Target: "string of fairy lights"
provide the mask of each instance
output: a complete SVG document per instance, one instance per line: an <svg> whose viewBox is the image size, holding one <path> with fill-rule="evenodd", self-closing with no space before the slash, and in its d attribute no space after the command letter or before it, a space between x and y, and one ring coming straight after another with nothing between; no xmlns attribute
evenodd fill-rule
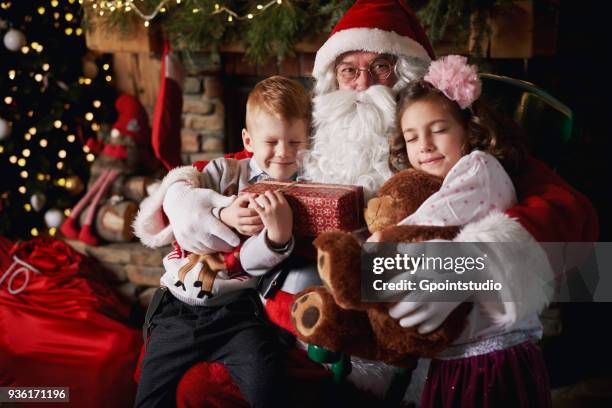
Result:
<svg viewBox="0 0 612 408"><path fill-rule="evenodd" d="M27 212L38 211L36 203L46 199L40 192L27 190L26 183L29 179L52 183L67 190L72 194L77 194L84 188L82 180L76 175L53 176L47 172L33 171L28 168L29 160L37 160L32 155L32 143L37 144L36 148L48 149L51 145L45 130L32 126L21 135L11 134L12 125L9 119L0 117L0 121L4 122L6 131L0 138L0 158L4 157L12 165L19 167L18 173L22 181L16 190L22 195L31 194L30 202L23 203L23 209ZM35 8L35 12L42 16L49 12L54 20L62 23L53 25L57 30L61 30L65 36L82 36L84 30L80 27L68 27L72 23L78 23L74 14L62 9L58 0L51 0L50 2ZM17 28L9 26L4 36L4 45L8 50L25 55L32 53L40 54L41 59L45 60L45 45L42 40L28 42L25 35ZM42 60L40 65L29 72L8 66L8 80L15 83L24 75L31 77L43 87L47 88L51 80L61 89L68 90L68 85L50 75L52 68L49 62ZM95 62L86 60L83 63L83 74L78 77L78 85L87 87L92 84L93 80L100 72ZM96 112L102 105L102 100L94 99L84 114L85 123L94 132L98 132L101 126L96 119ZM52 121L52 129L62 131L69 145L80 140L64 121L59 117ZM55 168L60 171L65 170L67 162L71 160L67 148L61 148L44 156L55 158ZM22 137L25 147L9 153L3 144L4 139ZM0 95L0 102L10 106L18 101L17 95L10 93L19 92L16 85L7 87L8 95ZM104 79L108 82L113 81L110 64L106 63L101 66ZM82 146L86 161L92 163L96 158L87 146ZM51 209L57 212L57 216L69 216L70 208L64 209ZM35 118L39 113L29 109L24 116L28 118ZM0 7L7 11L13 4L9 1L2 1ZM58 224L48 228L49 235L56 235ZM40 230L35 227L30 230L31 236L39 236ZM70 4L77 2L82 5L83 0L63 0ZM32 22L32 16L25 16L24 23ZM14 59L9 58L2 63L9 64ZM71 107L67 102L63 107L66 111Z"/></svg>
<svg viewBox="0 0 612 408"><path fill-rule="evenodd" d="M128 13L133 12L143 20L145 27L149 26L150 22L160 14L166 13L170 5L174 5L179 6L183 4L181 0L161 0L153 10L148 13L142 10L134 0L105 0L101 1L95 0L90 0L90 6L100 17L108 14L121 12ZM211 15L221 14L223 13L227 15L227 21L242 20L252 19L274 5L281 5L283 0L272 0L267 3L256 5L256 10L242 15L224 5L216 3L211 10L206 10L201 7L192 7L192 13L204 13L208 12Z"/></svg>

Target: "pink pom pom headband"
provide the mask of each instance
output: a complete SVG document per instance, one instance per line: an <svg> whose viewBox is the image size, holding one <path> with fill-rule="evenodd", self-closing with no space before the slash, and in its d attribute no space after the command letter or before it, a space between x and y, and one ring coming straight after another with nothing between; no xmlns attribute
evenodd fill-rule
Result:
<svg viewBox="0 0 612 408"><path fill-rule="evenodd" d="M450 55L431 62L428 72L423 79L432 84L435 88L439 90L449 99L454 101L463 109L469 107L480 96L481 90L481 84L477 74L476 66L467 64L467 58L459 55Z"/></svg>

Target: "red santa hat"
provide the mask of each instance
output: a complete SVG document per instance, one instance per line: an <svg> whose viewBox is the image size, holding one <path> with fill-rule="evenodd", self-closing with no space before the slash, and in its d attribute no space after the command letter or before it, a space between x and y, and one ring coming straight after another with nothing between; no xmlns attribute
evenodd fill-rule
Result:
<svg viewBox="0 0 612 408"><path fill-rule="evenodd" d="M113 127L122 134L133 138L137 145L145 146L150 144L150 137L151 137L147 114L144 108L137 98L131 95L125 94L121 94L117 99L115 103L115 107L118 113L118 117Z"/></svg>
<svg viewBox="0 0 612 408"><path fill-rule="evenodd" d="M335 78L334 67L337 58L345 52L354 51L362 51L391 54L400 57L414 57L427 62L435 58L434 53L426 34L414 12L403 0L358 0L345 14L335 27L330 36L317 53L313 70L313 75L317 82L317 93L324 93L335 89ZM320 87L319 82L325 83Z"/></svg>

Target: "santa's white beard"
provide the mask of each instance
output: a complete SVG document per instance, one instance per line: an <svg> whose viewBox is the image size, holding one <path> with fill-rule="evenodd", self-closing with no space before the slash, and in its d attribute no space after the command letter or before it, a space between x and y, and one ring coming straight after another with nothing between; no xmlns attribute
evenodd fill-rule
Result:
<svg viewBox="0 0 612 408"><path fill-rule="evenodd" d="M389 138L395 128L395 116L396 104L393 91L385 86L373 86L362 92L340 90L317 96L313 101L314 107L313 114L315 131L311 148L304 157L302 177L315 182L359 185L363 187L367 199L392 175L388 166Z"/></svg>

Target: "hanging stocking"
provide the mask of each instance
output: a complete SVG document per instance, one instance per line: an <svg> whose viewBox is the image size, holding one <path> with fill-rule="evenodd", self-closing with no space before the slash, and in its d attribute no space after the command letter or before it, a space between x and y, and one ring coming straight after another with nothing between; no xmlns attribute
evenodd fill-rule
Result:
<svg viewBox="0 0 612 408"><path fill-rule="evenodd" d="M183 104L182 85L184 78L184 71L180 62L171 51L169 42L166 38L164 45L164 51L162 57L160 86L155 107L152 128L152 144L155 155L168 170L181 165L181 158L180 153L181 147L180 136L182 104Z"/></svg>

